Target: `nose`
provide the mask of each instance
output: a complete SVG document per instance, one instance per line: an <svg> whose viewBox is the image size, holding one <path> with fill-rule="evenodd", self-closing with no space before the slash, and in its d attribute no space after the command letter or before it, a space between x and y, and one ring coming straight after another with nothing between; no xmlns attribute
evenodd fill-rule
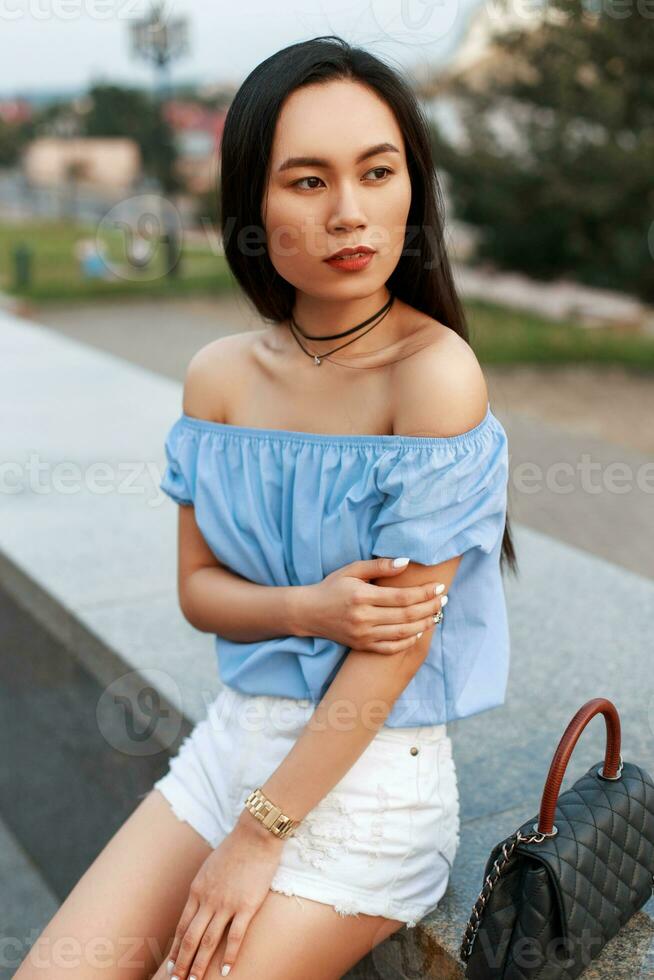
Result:
<svg viewBox="0 0 654 980"><path fill-rule="evenodd" d="M330 232L335 232L367 226L367 219L360 203L359 196L356 189L346 182L334 197L330 216L327 226Z"/></svg>

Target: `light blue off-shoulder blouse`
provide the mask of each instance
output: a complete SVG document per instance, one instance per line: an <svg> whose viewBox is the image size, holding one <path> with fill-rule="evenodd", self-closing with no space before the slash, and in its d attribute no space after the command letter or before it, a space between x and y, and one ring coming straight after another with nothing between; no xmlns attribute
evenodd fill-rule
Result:
<svg viewBox="0 0 654 980"><path fill-rule="evenodd" d="M391 728L445 723L504 703L510 652L506 605L499 562L506 515L508 475L507 436L488 404L485 418L474 428L455 436L336 435L240 426L201 419L182 413L172 425L164 442L167 464L159 487L180 505L194 505L197 526L217 559L242 577L262 585L297 586L316 583L336 569L355 560L405 556L418 563L434 565L458 555L463 556L449 591L443 621L433 629L428 655L393 706L384 723ZM219 635L215 639L221 682L242 692L321 700L349 649L327 638L286 636L240 643Z"/></svg>

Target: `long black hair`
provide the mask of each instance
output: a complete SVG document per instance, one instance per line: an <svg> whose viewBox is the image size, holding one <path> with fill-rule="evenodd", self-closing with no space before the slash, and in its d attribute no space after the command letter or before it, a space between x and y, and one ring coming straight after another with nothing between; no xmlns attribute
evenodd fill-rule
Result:
<svg viewBox="0 0 654 980"><path fill-rule="evenodd" d="M464 310L457 294L443 236L444 212L443 195L434 166L428 122L409 83L393 68L364 49L352 46L339 36L328 35L289 45L258 64L237 90L225 119L220 152L220 209L225 257L234 277L263 320L280 323L291 318L295 301L295 287L279 274L270 260L263 235L262 202L267 185L275 127L284 101L296 89L314 83L345 79L357 80L373 89L393 111L404 137L412 194L402 255L386 284L390 292L408 305L451 328L470 344ZM507 513L500 558L517 574L517 562Z"/></svg>

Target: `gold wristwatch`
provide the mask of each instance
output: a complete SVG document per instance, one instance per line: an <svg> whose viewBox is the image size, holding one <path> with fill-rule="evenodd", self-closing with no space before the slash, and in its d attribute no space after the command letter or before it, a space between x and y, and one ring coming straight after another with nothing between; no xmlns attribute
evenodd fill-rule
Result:
<svg viewBox="0 0 654 980"><path fill-rule="evenodd" d="M255 788L245 800L245 805L253 815L257 819L269 830L278 837L283 839L293 835L296 828L302 821L293 819L283 813L280 808L272 803L265 795L260 788Z"/></svg>

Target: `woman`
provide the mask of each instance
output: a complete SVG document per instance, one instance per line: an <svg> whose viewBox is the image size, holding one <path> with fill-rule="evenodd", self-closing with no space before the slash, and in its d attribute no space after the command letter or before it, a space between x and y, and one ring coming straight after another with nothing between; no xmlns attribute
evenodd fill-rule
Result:
<svg viewBox="0 0 654 980"><path fill-rule="evenodd" d="M38 942L71 935L83 944L102 932L115 949L132 936L131 956L113 965L49 968L48 977L197 977L337 978L403 924L410 927L439 904L459 842L458 790L446 722L503 703L508 667L508 636L500 562L516 563L506 519L507 435L491 411L482 371L472 351L442 243L442 219L426 124L408 85L397 73L368 53L329 36L287 47L258 66L244 82L230 107L221 144L222 218L226 257L238 282L269 327L216 340L193 356L185 381L182 414L169 431L163 488L179 505L179 597L183 614L198 629L216 634L222 690L153 788L79 882ZM16 975L20 980L41 975L27 960ZM334 258L344 248L365 248L367 256Z"/></svg>

